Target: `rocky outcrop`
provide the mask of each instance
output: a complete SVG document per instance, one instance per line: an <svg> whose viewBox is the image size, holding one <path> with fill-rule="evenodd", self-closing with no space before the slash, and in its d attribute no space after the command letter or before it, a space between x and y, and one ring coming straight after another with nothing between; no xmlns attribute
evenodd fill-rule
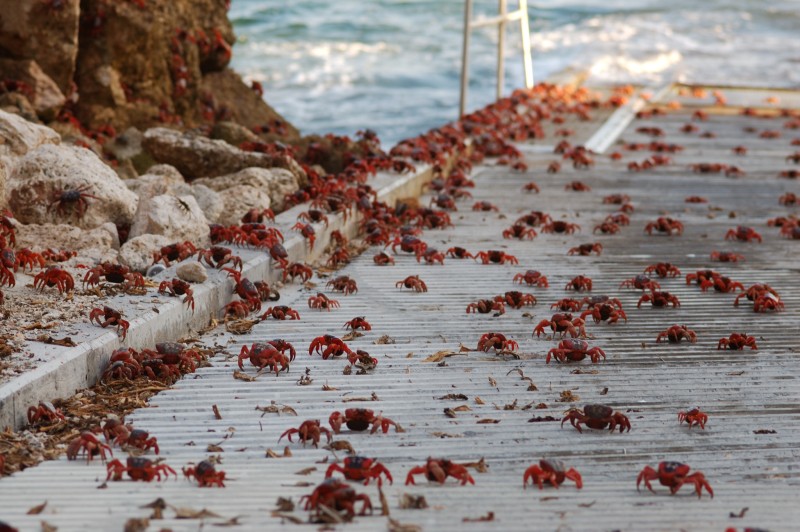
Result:
<svg viewBox="0 0 800 532"><path fill-rule="evenodd" d="M119 254L119 262L134 271L141 273L146 272L149 266L153 265L153 254L159 251L161 247L175 242L165 235L146 234L129 239L121 248Z"/></svg>
<svg viewBox="0 0 800 532"><path fill-rule="evenodd" d="M0 157L20 157L44 144L60 144L61 138L58 133L47 127L32 123L14 114L0 111Z"/></svg>
<svg viewBox="0 0 800 532"><path fill-rule="evenodd" d="M131 223L137 207L138 197L128 189L114 171L106 165L90 150L69 146L45 144L27 154L17 161L9 176L7 187L8 205L21 223L57 223L66 221L80 228L93 228L108 222L124 227Z"/></svg>
<svg viewBox="0 0 800 532"><path fill-rule="evenodd" d="M233 173L250 167L271 168L283 168L292 173L299 184L306 184L307 176L300 166L293 158L286 155L274 155L240 150L221 140L214 140L188 132L182 133L168 128L153 128L145 132L143 145L156 161L174 166L188 179L204 177L215 177Z"/></svg>
<svg viewBox="0 0 800 532"><path fill-rule="evenodd" d="M252 207L264 208L271 207L277 212L283 210L285 196L298 190L299 186L293 174L283 169L248 168L236 173L220 177L199 179L192 183L196 185L204 185L218 193L226 199L226 209L234 209L238 212L246 205L250 205L242 214ZM258 192L258 197L266 198L268 205L262 205L253 199L248 198L246 192L251 189ZM235 207L237 201L240 206Z"/></svg>
<svg viewBox="0 0 800 532"><path fill-rule="evenodd" d="M53 120L66 101L65 96L56 84L40 67L35 61L29 60L0 59L0 71L6 80L1 83L5 84L6 89L11 88L25 96L29 100L36 115L44 120Z"/></svg>
<svg viewBox="0 0 800 532"><path fill-rule="evenodd" d="M84 230L71 225L61 224L17 224L16 232L17 249L29 248L35 251L41 251L45 249L64 250L78 250L78 255L74 260L78 263L91 263L95 261L116 261L120 245L116 227L110 222L90 230Z"/></svg>
<svg viewBox="0 0 800 532"><path fill-rule="evenodd" d="M170 242L182 242L187 240L204 247L208 242L209 236L208 221L193 196L177 196L170 194L164 194L141 201L129 233L130 238L148 234L165 236Z"/></svg>

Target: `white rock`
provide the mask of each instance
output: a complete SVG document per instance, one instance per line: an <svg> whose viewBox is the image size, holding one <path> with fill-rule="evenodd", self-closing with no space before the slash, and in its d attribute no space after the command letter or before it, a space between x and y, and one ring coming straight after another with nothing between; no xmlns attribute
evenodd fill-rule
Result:
<svg viewBox="0 0 800 532"><path fill-rule="evenodd" d="M218 218L217 223L224 225L232 225L241 223L241 219L251 208L265 209L270 207L271 201L269 196L265 190L248 185L237 185L218 192L224 204L224 210Z"/></svg>
<svg viewBox="0 0 800 532"><path fill-rule="evenodd" d="M198 261L188 261L180 264L176 269L176 276L182 280L193 283L203 283L209 278L205 268Z"/></svg>
<svg viewBox="0 0 800 532"><path fill-rule="evenodd" d="M147 234L130 238L121 248L119 254L119 263L128 267L132 270L142 273L146 272L147 268L153 263L153 253L159 251L161 247L172 243L171 239L164 235Z"/></svg>
<svg viewBox="0 0 800 532"><path fill-rule="evenodd" d="M20 224L16 226L17 249L28 248L38 252L47 249L77 251L79 255L72 261L90 264L94 262L108 260L115 261L117 257L117 251L120 247L116 226L111 223L107 223L91 230L85 230L66 224L55 225L51 224Z"/></svg>
<svg viewBox="0 0 800 532"><path fill-rule="evenodd" d="M190 195L194 197L205 215L209 223L217 223L225 208L225 204L220 194L201 184L188 184L184 183L172 187L171 193L179 196L184 195Z"/></svg>
<svg viewBox="0 0 800 532"><path fill-rule="evenodd" d="M19 116L0 110L0 157L9 156L23 156L30 151L44 144L61 144L61 138L59 134L50 128L30 122Z"/></svg>
<svg viewBox="0 0 800 532"><path fill-rule="evenodd" d="M271 169L252 167L233 174L212 178L204 178L193 181L194 185L204 185L218 192L224 191L240 185L248 185L264 192L270 197L271 205L278 210L282 210L285 196L294 192L299 188L295 175L288 171L281 168L271 168Z"/></svg>
<svg viewBox="0 0 800 532"><path fill-rule="evenodd" d="M8 204L18 220L24 223L68 223L84 228L93 228L109 222L119 225L131 224L139 198L126 187L121 179L91 151L83 148L45 144L28 153L18 160L8 179L7 186ZM79 191L95 197L83 199L87 203L83 217L78 218L77 203L64 204L63 212L59 212L58 204L53 201L62 191Z"/></svg>
<svg viewBox="0 0 800 532"><path fill-rule="evenodd" d="M164 194L142 201L136 213L134 221L129 234L131 238L148 234L165 236L168 241L164 245L175 242L190 241L196 245L205 247L209 240L209 234L208 221L202 211L194 197L189 195L179 196Z"/></svg>

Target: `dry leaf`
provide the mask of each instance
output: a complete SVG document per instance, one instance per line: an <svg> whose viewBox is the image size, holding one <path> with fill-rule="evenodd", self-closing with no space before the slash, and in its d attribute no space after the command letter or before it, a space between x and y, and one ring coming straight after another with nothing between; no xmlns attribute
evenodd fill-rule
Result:
<svg viewBox="0 0 800 532"><path fill-rule="evenodd" d="M576 402L581 398L577 394L573 394L571 390L563 390L560 394L559 402Z"/></svg>
<svg viewBox="0 0 800 532"><path fill-rule="evenodd" d="M589 503L581 503L577 505L580 507L587 508L591 508L596 502L596 500Z"/></svg>
<svg viewBox="0 0 800 532"><path fill-rule="evenodd" d="M451 393L440 397L436 397L435 399L440 400L468 400L468 397L463 394L459 394Z"/></svg>
<svg viewBox="0 0 800 532"><path fill-rule="evenodd" d="M574 374L589 374L593 375L595 374L599 374L599 370L593 369L588 370L579 368L575 368L577 369L574 369L569 373Z"/></svg>
<svg viewBox="0 0 800 532"><path fill-rule="evenodd" d="M458 412L471 411L471 409L466 405L462 405L453 409L454 412Z"/></svg>
<svg viewBox="0 0 800 532"><path fill-rule="evenodd" d="M342 336L341 339L344 341L349 341L364 336L363 334L358 332L359 331L352 331Z"/></svg>
<svg viewBox="0 0 800 532"><path fill-rule="evenodd" d="M350 443L346 440L336 440L324 447L333 451L344 451L350 454L356 454L355 450Z"/></svg>
<svg viewBox="0 0 800 532"><path fill-rule="evenodd" d="M729 514L729 518L744 518L746 513L749 511L749 507L743 507L738 513L730 512Z"/></svg>
<svg viewBox="0 0 800 532"><path fill-rule="evenodd" d="M516 399L511 403L507 404L503 406L503 410L516 410L518 401Z"/></svg>
<svg viewBox="0 0 800 532"><path fill-rule="evenodd" d="M272 517L275 517L288 520L294 524L300 525L305 524L305 521L291 514L279 512L274 510L271 514Z"/></svg>
<svg viewBox="0 0 800 532"><path fill-rule="evenodd" d="M380 345L385 344L394 344L395 340L391 337L388 335L383 335L372 343Z"/></svg>
<svg viewBox="0 0 800 532"><path fill-rule="evenodd" d="M558 419L552 416L547 415L549 416L537 416L532 418L527 421L529 422L543 422L558 421Z"/></svg>
<svg viewBox="0 0 800 532"><path fill-rule="evenodd" d="M390 518L387 527L388 532L422 532L422 527L416 524L412 524L400 523L399 521Z"/></svg>
<svg viewBox="0 0 800 532"><path fill-rule="evenodd" d="M428 508L428 504L424 496L419 495L412 495L407 493L403 493L400 497L399 504L400 509L424 509Z"/></svg>
<svg viewBox="0 0 800 532"><path fill-rule="evenodd" d="M215 518L223 517L215 513L204 508L200 510L196 510L188 507L175 507L170 505L170 508L175 511L175 519L192 519Z"/></svg>
<svg viewBox="0 0 800 532"><path fill-rule="evenodd" d="M238 521L238 517L234 517L230 519L229 520L218 523L213 523L213 526L221 527L238 526L242 524Z"/></svg>
<svg viewBox="0 0 800 532"><path fill-rule="evenodd" d="M40 523L42 532L57 532L58 528L55 526L45 521L41 521Z"/></svg>
<svg viewBox="0 0 800 532"><path fill-rule="evenodd" d="M269 406L262 407L260 406L256 406L255 409L263 412L262 417L268 413L275 413L279 415L283 413L292 415L297 416L297 413L291 406L278 404L273 401Z"/></svg>
<svg viewBox="0 0 800 532"><path fill-rule="evenodd" d="M338 388L328 385L326 381L326 385L325 383L322 387L323 392L324 391L337 391L338 389Z"/></svg>
<svg viewBox="0 0 800 532"><path fill-rule="evenodd" d="M546 409L548 408L546 404L547 403L540 403L536 405L535 409Z"/></svg>
<svg viewBox="0 0 800 532"><path fill-rule="evenodd" d="M218 445L214 444L209 444L207 447L207 452L211 453L212 452L224 452L224 449Z"/></svg>
<svg viewBox="0 0 800 532"><path fill-rule="evenodd" d="M380 486L378 486L379 498L382 506L381 511L381 516L390 516L390 507L385 495Z"/></svg>
<svg viewBox="0 0 800 532"><path fill-rule="evenodd" d="M36 341L52 345L57 345L67 347L76 347L77 345L70 337L66 337L61 339L57 339L52 337L48 335L41 335L36 337Z"/></svg>
<svg viewBox="0 0 800 532"><path fill-rule="evenodd" d="M233 375L234 379L242 380L246 382L252 382L256 380L256 378L250 376L243 372L238 370L234 370Z"/></svg>
<svg viewBox="0 0 800 532"><path fill-rule="evenodd" d="M490 418L485 418L477 421L478 424L497 424L502 420Z"/></svg>
<svg viewBox="0 0 800 532"><path fill-rule="evenodd" d="M236 320L226 320L225 325L226 330L233 334L245 334L249 333L252 329L254 325L260 322L260 320L255 320L240 319Z"/></svg>
<svg viewBox="0 0 800 532"><path fill-rule="evenodd" d="M45 501L41 504L33 507L29 509L26 513L28 515L40 515L47 505L47 501Z"/></svg>
<svg viewBox="0 0 800 532"><path fill-rule="evenodd" d="M449 357L458 355L462 355L463 353L456 352L449 350L442 350L444 351L439 351L429 356L422 361L425 362L439 362Z"/></svg>
<svg viewBox="0 0 800 532"><path fill-rule="evenodd" d="M489 522L494 520L494 512L489 511L485 516L483 516L476 518L466 518L466 517L462 519L462 522Z"/></svg>
<svg viewBox="0 0 800 532"><path fill-rule="evenodd" d="M490 386L495 387L497 387L497 383L495 379L494 378L490 376L488 379Z"/></svg>
<svg viewBox="0 0 800 532"><path fill-rule="evenodd" d="M124 532L146 532L150 525L150 521L146 518L132 518L127 520L124 526Z"/></svg>
<svg viewBox="0 0 800 532"><path fill-rule="evenodd" d="M59 324L56 322L52 322L47 324L43 324L39 321L29 325L20 326L20 329L27 331L37 329L51 329L57 326Z"/></svg>
<svg viewBox="0 0 800 532"><path fill-rule="evenodd" d="M376 393L372 392L370 398L358 397L346 398L342 399L342 402L357 402L376 401L380 401L380 400Z"/></svg>
<svg viewBox="0 0 800 532"><path fill-rule="evenodd" d="M604 387L602 391L598 394L601 395L607 395L609 390L609 388L608 387Z"/></svg>
<svg viewBox="0 0 800 532"><path fill-rule="evenodd" d="M153 509L153 513L150 518L156 520L163 519L163 510L167 508L167 504L163 498L159 498L146 505L139 507L142 508L149 508Z"/></svg>
<svg viewBox="0 0 800 532"><path fill-rule="evenodd" d="M450 418L455 418L457 417L455 412L451 409L450 408L446 408L443 410L445 415Z"/></svg>
<svg viewBox="0 0 800 532"><path fill-rule="evenodd" d="M222 417L217 405L215 403L213 406L212 404L212 409L217 420L221 420L223 418Z"/></svg>
<svg viewBox="0 0 800 532"><path fill-rule="evenodd" d="M413 358L414 354L413 352L409 352L406 356L407 357L404 357L408 359Z"/></svg>
<svg viewBox="0 0 800 532"><path fill-rule="evenodd" d="M473 462L461 464L465 467L476 469L475 470L480 473L484 473L488 472L488 466L485 462L485 460L483 457L477 462Z"/></svg>
<svg viewBox="0 0 800 532"><path fill-rule="evenodd" d="M430 434L435 437L442 438L460 438L464 436L461 434L453 434L442 432L434 432Z"/></svg>
<svg viewBox="0 0 800 532"><path fill-rule="evenodd" d="M480 405L484 405L486 403L478 396L476 396L474 400L476 404Z"/></svg>
<svg viewBox="0 0 800 532"><path fill-rule="evenodd" d="M313 472L317 470L317 468L312 466L313 467L308 467L298 471L293 474L300 475L304 475L302 476L308 475Z"/></svg>
<svg viewBox="0 0 800 532"><path fill-rule="evenodd" d="M278 497L276 503L277 511L286 512L291 512L295 510L295 505L291 498Z"/></svg>

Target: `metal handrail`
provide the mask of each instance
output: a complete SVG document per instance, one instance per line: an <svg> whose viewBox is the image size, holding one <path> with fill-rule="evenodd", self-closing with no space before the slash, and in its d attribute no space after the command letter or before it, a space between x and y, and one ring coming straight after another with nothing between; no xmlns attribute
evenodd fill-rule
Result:
<svg viewBox="0 0 800 532"><path fill-rule="evenodd" d="M462 50L462 65L460 87L459 117L463 116L465 112L469 76L468 72L469 62L469 46L472 29L490 25L498 25L497 76L497 98L501 99L503 91L505 39L506 23L520 20L521 43L523 50L523 64L525 79L525 87L530 88L534 85L530 45L530 35L527 4L527 0L519 0L519 9L508 13L507 0L499 0L498 16L479 20L472 20L472 14L473 0L466 0L465 5L463 45Z"/></svg>

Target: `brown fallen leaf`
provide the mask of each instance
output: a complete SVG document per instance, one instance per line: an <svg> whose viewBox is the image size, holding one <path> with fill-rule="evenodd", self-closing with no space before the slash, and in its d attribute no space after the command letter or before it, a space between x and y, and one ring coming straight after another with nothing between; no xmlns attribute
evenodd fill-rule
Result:
<svg viewBox="0 0 800 532"><path fill-rule="evenodd" d="M214 444L209 444L207 447L207 452L211 453L212 452L224 452L224 450L221 446Z"/></svg>
<svg viewBox="0 0 800 532"><path fill-rule="evenodd" d="M563 390L560 394L559 402L575 402L581 399L579 395L573 394L571 390Z"/></svg>
<svg viewBox="0 0 800 532"><path fill-rule="evenodd" d="M280 458L289 457L291 456L291 452L287 455L285 451L282 455L268 448L265 452L265 457L270 458Z"/></svg>
<svg viewBox="0 0 800 532"><path fill-rule="evenodd" d="M145 518L129 518L125 523L123 528L124 532L146 532L150 525L149 519Z"/></svg>
<svg viewBox="0 0 800 532"><path fill-rule="evenodd" d="M729 518L744 518L746 513L749 511L749 507L743 507L738 513L730 512L729 514Z"/></svg>
<svg viewBox="0 0 800 532"><path fill-rule="evenodd" d="M385 495L380 486L378 486L379 497L381 504L381 516L390 516L390 509L388 501Z"/></svg>
<svg viewBox="0 0 800 532"><path fill-rule="evenodd" d="M213 523L213 526L222 527L238 526L242 524L238 521L239 517L237 516L222 522L217 523Z"/></svg>
<svg viewBox="0 0 800 532"><path fill-rule="evenodd" d="M67 347L76 347L77 345L70 337L66 337L61 339L57 339L52 337L48 335L40 335L35 338L36 341L51 345L57 345Z"/></svg>
<svg viewBox="0 0 800 532"><path fill-rule="evenodd" d="M436 397L435 399L440 400L465 400L463 401L469 400L467 396L463 394L459 394L451 393L440 397Z"/></svg>
<svg viewBox="0 0 800 532"><path fill-rule="evenodd" d="M457 416L455 412L450 408L446 408L442 410L446 416L450 418L456 418Z"/></svg>
<svg viewBox="0 0 800 532"><path fill-rule="evenodd" d="M507 404L503 406L503 410L516 410L518 402L516 398L512 403Z"/></svg>
<svg viewBox="0 0 800 532"><path fill-rule="evenodd" d="M349 341L364 336L363 334L357 331L352 331L342 336L341 339L344 341Z"/></svg>
<svg viewBox="0 0 800 532"><path fill-rule="evenodd" d="M41 532L57 532L58 528L55 526L45 521L41 521L40 524L41 528Z"/></svg>
<svg viewBox="0 0 800 532"><path fill-rule="evenodd" d="M461 405L453 409L454 412L458 412L471 411L471 409L469 406L465 405Z"/></svg>
<svg viewBox="0 0 800 532"><path fill-rule="evenodd" d="M437 432L439 431L435 432L430 433L432 436L444 439L445 438L460 438L464 436L461 434L453 434L442 432Z"/></svg>
<svg viewBox="0 0 800 532"><path fill-rule="evenodd" d="M323 392L324 391L336 391L339 389L335 387L328 385L326 381L326 385L325 383L322 387Z"/></svg>
<svg viewBox="0 0 800 532"><path fill-rule="evenodd" d="M463 355L464 353L455 352L450 350L442 350L444 351L439 351L429 356L422 361L425 362L440 362L446 358L459 355Z"/></svg>
<svg viewBox="0 0 800 532"><path fill-rule="evenodd" d="M221 414L217 405L215 404L211 406L216 419L219 420L223 419L222 418Z"/></svg>
<svg viewBox="0 0 800 532"><path fill-rule="evenodd" d="M277 511L273 511L271 514L272 517L275 517L288 520L294 524L300 525L305 524L305 521L291 514Z"/></svg>
<svg viewBox="0 0 800 532"><path fill-rule="evenodd" d="M169 504L169 506L175 513L175 519L193 519L216 518L223 517L204 508L199 510L186 507L175 507Z"/></svg>
<svg viewBox="0 0 800 532"><path fill-rule="evenodd" d="M256 377L254 377L250 376L243 372L238 370L234 370L233 375L234 379L242 380L243 381L248 382L252 382L256 380Z"/></svg>
<svg viewBox="0 0 800 532"><path fill-rule="evenodd" d="M478 396L476 396L474 400L476 404L480 405L484 405L486 403Z"/></svg>
<svg viewBox="0 0 800 532"><path fill-rule="evenodd" d="M254 325L260 322L260 320L235 319L233 320L226 320L225 325L226 331L227 331L233 334L238 334L240 335L249 333L252 329Z"/></svg>
<svg viewBox="0 0 800 532"><path fill-rule="evenodd" d="M593 369L589 370L578 368L574 369L569 373L574 374L599 374L599 370Z"/></svg>
<svg viewBox="0 0 800 532"><path fill-rule="evenodd" d="M420 495L414 495L406 493L402 493L399 500L399 505L400 509L424 509L428 508L428 504L424 496Z"/></svg>
<svg viewBox="0 0 800 532"><path fill-rule="evenodd" d="M59 324L56 322L51 322L47 324L43 324L38 321L32 324L21 326L20 329L28 331L38 329L40 330L45 329L51 329L57 326Z"/></svg>
<svg viewBox="0 0 800 532"><path fill-rule="evenodd" d="M26 513L28 515L38 515L42 513L47 505L47 501L46 500L41 504L33 507L29 509Z"/></svg>
<svg viewBox="0 0 800 532"><path fill-rule="evenodd" d="M343 398L341 402L359 402L376 401L380 401L380 400L376 393L372 392L371 396L369 398L361 397L351 397Z"/></svg>
<svg viewBox="0 0 800 532"><path fill-rule="evenodd" d="M413 358L414 354L413 352L409 352L409 354L408 352L405 358L409 359L412 358Z"/></svg>
<svg viewBox="0 0 800 532"><path fill-rule="evenodd" d="M608 387L604 387L602 391L598 393L600 394L598 395L607 395L609 390L609 388Z"/></svg>
<svg viewBox="0 0 800 532"><path fill-rule="evenodd" d="M489 466L486 464L484 456L479 461L466 463L461 464L462 466L475 469L478 473L484 473L488 472Z"/></svg>
<svg viewBox="0 0 800 532"><path fill-rule="evenodd" d="M462 519L462 522L489 522L494 520L494 512L489 511L485 516L483 516L475 518L466 518L466 517Z"/></svg>
<svg viewBox="0 0 800 532"><path fill-rule="evenodd" d="M581 503L577 505L580 507L587 508L591 508L596 502L596 500L589 503Z"/></svg>
<svg viewBox="0 0 800 532"><path fill-rule="evenodd" d="M488 379L490 386L495 387L497 387L497 383L495 379L494 378L490 376Z"/></svg>
<svg viewBox="0 0 800 532"><path fill-rule="evenodd" d="M489 418L485 418L477 421L476 423L481 424L497 424L501 422L501 420L497 419Z"/></svg>
<svg viewBox="0 0 800 532"><path fill-rule="evenodd" d="M549 416L536 416L528 420L528 422L545 422L558 421L558 419L552 416L547 415Z"/></svg>
<svg viewBox="0 0 800 532"><path fill-rule="evenodd" d="M300 475L305 476L315 471L317 471L317 468L312 466L313 467L308 467L300 470L294 473L296 475Z"/></svg>
<svg viewBox="0 0 800 532"><path fill-rule="evenodd" d="M764 429L760 429L752 431L755 434L776 434L777 432L776 430Z"/></svg>
<svg viewBox="0 0 800 532"><path fill-rule="evenodd" d="M396 342L395 341L391 336L387 335L383 335L373 342L373 343L379 345L389 344L393 344Z"/></svg>
<svg viewBox="0 0 800 532"><path fill-rule="evenodd" d="M535 409L546 409L548 408L546 404L547 403L540 403L535 406Z"/></svg>
<svg viewBox="0 0 800 532"><path fill-rule="evenodd" d="M286 512L292 512L295 508L295 504L291 498L278 497L276 503L277 511Z"/></svg>
<svg viewBox="0 0 800 532"><path fill-rule="evenodd" d="M263 406L256 406L255 409L263 412L262 417L268 413L283 414L287 414L296 416L298 415L295 409L287 405L278 404L272 401L270 405L262 407Z"/></svg>
<svg viewBox="0 0 800 532"><path fill-rule="evenodd" d="M140 508L148 508L153 509L153 513L150 517L150 519L158 520L163 519L163 510L167 509L167 504L163 498L159 498L146 505L141 506Z"/></svg>
<svg viewBox="0 0 800 532"><path fill-rule="evenodd" d="M422 527L416 524L402 523L394 519L390 518L388 522L387 527L388 532L422 532Z"/></svg>

